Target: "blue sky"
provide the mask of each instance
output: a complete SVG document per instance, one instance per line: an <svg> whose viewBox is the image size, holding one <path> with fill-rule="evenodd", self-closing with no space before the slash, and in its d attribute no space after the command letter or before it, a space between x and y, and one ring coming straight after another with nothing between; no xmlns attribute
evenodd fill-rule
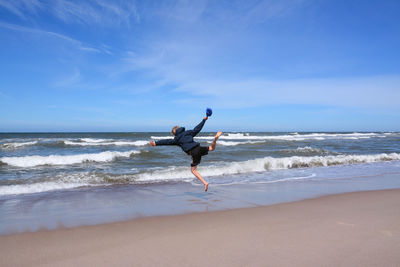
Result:
<svg viewBox="0 0 400 267"><path fill-rule="evenodd" d="M16 0L0 0L0 131L169 131L172 125L194 126L202 119L206 107L213 107L214 113L204 130L243 131L400 131L400 0L367 1L317 0L184 1Z"/></svg>

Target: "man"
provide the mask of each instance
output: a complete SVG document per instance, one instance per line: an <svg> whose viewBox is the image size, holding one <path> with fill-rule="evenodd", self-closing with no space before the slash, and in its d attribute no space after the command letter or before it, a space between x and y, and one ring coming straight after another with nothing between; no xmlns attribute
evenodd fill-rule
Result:
<svg viewBox="0 0 400 267"><path fill-rule="evenodd" d="M197 165L201 162L201 157L207 155L209 151L215 150L217 140L223 133L218 131L211 145L207 147L201 146L197 141L196 143L193 139L202 129L208 117L207 115L193 130L189 130L185 131L185 128L177 126L173 127L171 132L175 137L171 139L160 140L155 142L150 140L150 146L171 145L175 145L181 147L183 151L192 157L191 171L204 185L204 190L207 191L208 189L208 184L197 171Z"/></svg>

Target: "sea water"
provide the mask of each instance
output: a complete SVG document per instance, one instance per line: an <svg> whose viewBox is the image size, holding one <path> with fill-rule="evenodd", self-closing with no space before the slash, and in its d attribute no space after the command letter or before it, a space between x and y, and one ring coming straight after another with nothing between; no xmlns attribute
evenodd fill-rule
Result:
<svg viewBox="0 0 400 267"><path fill-rule="evenodd" d="M42 227L54 228L58 225L73 226L85 224L93 224L151 215L159 215L270 204L334 193L391 188L400 188L400 132L304 132L266 133L260 132L224 133L218 141L216 150L203 157L198 170L211 185L208 193L202 192L202 185L190 172L191 158L177 146L149 146L148 141L172 138L168 133L135 133L0 133L0 233L38 229ZM204 146L210 145L216 133L200 133L195 139Z"/></svg>

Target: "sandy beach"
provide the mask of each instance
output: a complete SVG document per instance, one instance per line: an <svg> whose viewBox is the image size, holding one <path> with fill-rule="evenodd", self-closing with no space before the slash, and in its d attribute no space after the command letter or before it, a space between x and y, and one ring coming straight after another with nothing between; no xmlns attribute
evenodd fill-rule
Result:
<svg viewBox="0 0 400 267"><path fill-rule="evenodd" d="M400 266L400 190L386 190L349 193L322 197L297 202L250 208L169 216L142 218L124 222L49 231L45 230L36 232L0 236L0 266L169 266Z"/></svg>

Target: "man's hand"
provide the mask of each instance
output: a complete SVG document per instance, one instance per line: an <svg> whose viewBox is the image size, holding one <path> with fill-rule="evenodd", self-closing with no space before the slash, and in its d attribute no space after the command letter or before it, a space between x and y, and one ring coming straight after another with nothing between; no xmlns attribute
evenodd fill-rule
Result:
<svg viewBox="0 0 400 267"><path fill-rule="evenodd" d="M203 118L203 120L207 120L209 118L207 116Z"/></svg>
<svg viewBox="0 0 400 267"><path fill-rule="evenodd" d="M151 141L149 142L150 146L156 146L155 142L153 141Z"/></svg>

